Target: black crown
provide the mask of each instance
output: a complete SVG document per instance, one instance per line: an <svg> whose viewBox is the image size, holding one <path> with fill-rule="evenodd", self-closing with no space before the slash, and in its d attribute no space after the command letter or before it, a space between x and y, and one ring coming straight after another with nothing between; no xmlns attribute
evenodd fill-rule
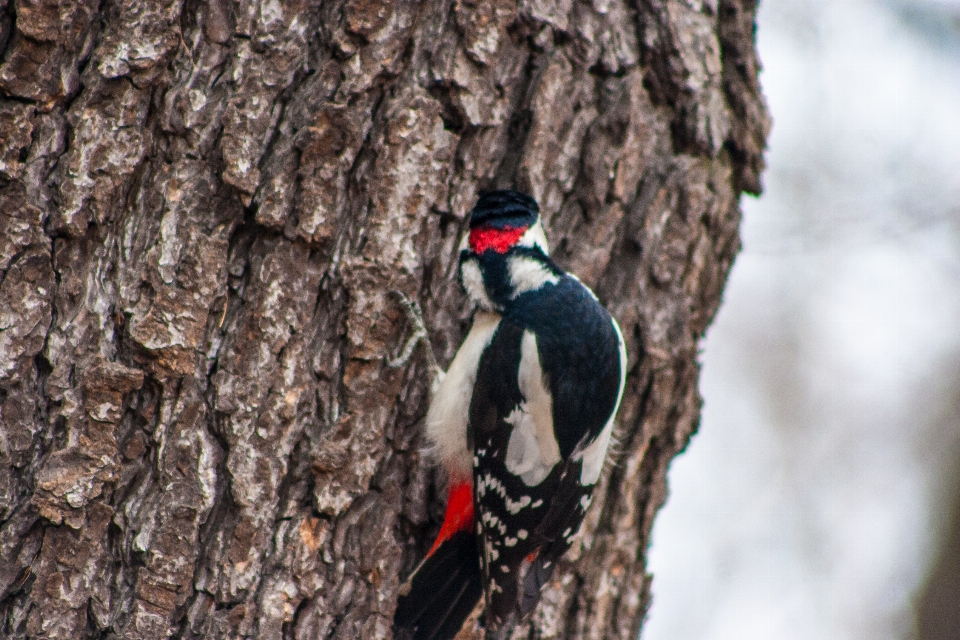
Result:
<svg viewBox="0 0 960 640"><path fill-rule="evenodd" d="M487 226L499 227L510 226L517 227L533 225L537 220L539 212L539 206L533 198L525 194L511 190L482 191L477 202L471 213L470 220L470 227Z"/></svg>

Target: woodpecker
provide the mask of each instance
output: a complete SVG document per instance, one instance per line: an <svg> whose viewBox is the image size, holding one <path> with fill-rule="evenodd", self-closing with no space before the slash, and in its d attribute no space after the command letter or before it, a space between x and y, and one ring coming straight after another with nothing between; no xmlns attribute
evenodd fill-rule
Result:
<svg viewBox="0 0 960 640"><path fill-rule="evenodd" d="M395 619L398 635L420 640L453 639L482 596L484 600L483 624L487 639L503 639L532 611L558 560L570 546L582 522L605 459L626 376L626 353L620 327L586 286L551 260L537 202L523 193L505 190L482 193L470 216L469 230L459 248L459 280L476 309L471 329L438 386L426 416L426 433L436 459L447 469L448 493L444 523L425 559L401 587Z"/></svg>

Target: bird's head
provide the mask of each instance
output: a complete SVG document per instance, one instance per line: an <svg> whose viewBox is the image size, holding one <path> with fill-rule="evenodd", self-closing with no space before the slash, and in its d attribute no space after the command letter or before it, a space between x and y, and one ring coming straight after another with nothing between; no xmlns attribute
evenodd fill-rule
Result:
<svg viewBox="0 0 960 640"><path fill-rule="evenodd" d="M460 246L460 280L468 294L480 308L501 311L520 294L537 289L548 283L555 283L562 272L548 259L549 247L539 215L539 207L534 199L522 193L510 190L482 192L470 216L469 229Z"/></svg>
<svg viewBox="0 0 960 640"><path fill-rule="evenodd" d="M539 207L534 199L522 193L508 190L482 192L470 216L469 231L461 248L479 255L492 251L498 254L504 254L515 248L539 249L544 255L548 255L548 245L539 215Z"/></svg>

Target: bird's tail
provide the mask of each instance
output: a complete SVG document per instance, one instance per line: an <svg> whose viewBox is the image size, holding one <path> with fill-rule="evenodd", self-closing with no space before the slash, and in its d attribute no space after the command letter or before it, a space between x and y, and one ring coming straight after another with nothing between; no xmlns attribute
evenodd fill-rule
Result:
<svg viewBox="0 0 960 640"><path fill-rule="evenodd" d="M395 616L396 637L417 640L450 640L454 638L479 601L482 594L482 579L476 537L470 529L456 532L433 550L402 586Z"/></svg>

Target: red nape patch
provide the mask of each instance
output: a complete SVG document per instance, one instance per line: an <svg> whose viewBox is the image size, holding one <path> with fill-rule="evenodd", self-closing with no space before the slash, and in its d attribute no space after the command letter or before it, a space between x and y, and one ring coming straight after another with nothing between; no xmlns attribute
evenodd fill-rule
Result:
<svg viewBox="0 0 960 640"><path fill-rule="evenodd" d="M438 535L427 555L429 557L447 540L459 531L470 530L473 526L474 511L472 482L468 482L451 485L449 492L444 522Z"/></svg>
<svg viewBox="0 0 960 640"><path fill-rule="evenodd" d="M526 231L528 227L506 227L500 228L482 227L470 230L469 242L472 250L477 253L482 253L489 249L501 254L506 253L520 238Z"/></svg>

